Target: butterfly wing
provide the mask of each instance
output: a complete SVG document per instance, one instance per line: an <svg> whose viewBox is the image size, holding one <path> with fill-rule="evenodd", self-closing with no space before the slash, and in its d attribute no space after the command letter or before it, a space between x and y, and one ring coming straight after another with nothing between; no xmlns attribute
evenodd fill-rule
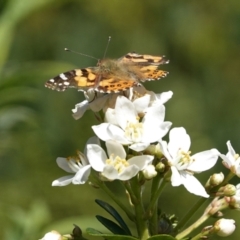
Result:
<svg viewBox="0 0 240 240"><path fill-rule="evenodd" d="M98 84L98 86L94 89L97 91L107 93L115 93L127 90L132 87L141 85L139 83L132 79L124 79L113 76L109 78L106 78L102 77Z"/></svg>
<svg viewBox="0 0 240 240"><path fill-rule="evenodd" d="M61 91L65 91L68 88L76 88L80 91L85 91L91 88L94 88L96 84L98 77L97 70L99 69L96 67L91 67L93 68L76 69L66 72L62 73L55 77L49 80L45 83L45 87L47 87L53 90Z"/></svg>
<svg viewBox="0 0 240 240"><path fill-rule="evenodd" d="M143 81L147 81L158 80L167 76L168 72L163 70L158 70L158 66L162 64L168 64L169 62L170 61L165 58L165 56L161 56L143 55L138 54L134 52L131 52L119 59L119 61L133 64L133 65L138 67L142 75L141 76L140 81L145 82Z"/></svg>
<svg viewBox="0 0 240 240"><path fill-rule="evenodd" d="M168 64L169 62L170 61L166 59L165 56L157 56L147 55L143 54L143 55L135 53L136 52L132 52L127 54L126 55L119 59L119 61L127 62L131 62L137 64L135 65L146 66L150 66L148 65L156 66L156 69L158 65L164 64Z"/></svg>

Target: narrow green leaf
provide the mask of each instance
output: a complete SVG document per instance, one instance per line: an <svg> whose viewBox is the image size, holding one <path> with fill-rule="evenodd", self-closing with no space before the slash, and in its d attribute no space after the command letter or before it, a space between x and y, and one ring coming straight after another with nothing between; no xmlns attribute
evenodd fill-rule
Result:
<svg viewBox="0 0 240 240"><path fill-rule="evenodd" d="M96 199L95 202L109 213L119 224L124 230L127 236L128 235L132 235L130 230L120 215L112 206L105 202L98 199Z"/></svg>
<svg viewBox="0 0 240 240"><path fill-rule="evenodd" d="M104 239L111 240L136 240L137 238L130 236L118 235L108 234L104 234L92 228L87 228L86 231L89 235L94 236L103 237Z"/></svg>
<svg viewBox="0 0 240 240"><path fill-rule="evenodd" d="M95 217L109 230L113 233L115 234L124 235L128 235L121 227L114 222L108 219L98 215Z"/></svg>
<svg viewBox="0 0 240 240"><path fill-rule="evenodd" d="M177 239L172 236L164 234L160 234L162 235L155 235L147 239L148 240L175 240Z"/></svg>

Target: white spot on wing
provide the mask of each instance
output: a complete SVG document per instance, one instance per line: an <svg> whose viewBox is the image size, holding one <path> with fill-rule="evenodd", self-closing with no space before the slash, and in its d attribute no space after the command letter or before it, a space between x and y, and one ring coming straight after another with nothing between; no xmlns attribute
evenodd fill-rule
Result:
<svg viewBox="0 0 240 240"><path fill-rule="evenodd" d="M62 73L58 76L63 80L68 80L68 78L63 74L65 73Z"/></svg>

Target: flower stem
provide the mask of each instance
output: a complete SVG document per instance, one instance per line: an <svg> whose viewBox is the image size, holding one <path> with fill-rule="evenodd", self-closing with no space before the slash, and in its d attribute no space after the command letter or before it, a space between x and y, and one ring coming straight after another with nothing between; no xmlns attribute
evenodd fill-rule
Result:
<svg viewBox="0 0 240 240"><path fill-rule="evenodd" d="M145 218L147 218L151 217L153 213L159 197L167 182L163 179L160 180L160 185L158 184L155 185L154 188L155 191L153 192L152 193L150 202L145 214ZM156 188L158 189L155 189Z"/></svg>
<svg viewBox="0 0 240 240"><path fill-rule="evenodd" d="M180 233L175 237L177 239L181 239L188 235L190 233L195 229L198 227L210 217L210 215L208 214L203 214L196 222Z"/></svg>
<svg viewBox="0 0 240 240"><path fill-rule="evenodd" d="M152 236L158 233L158 213L157 209L158 203L159 195L157 195L157 199L152 202L152 200L154 197L156 192L157 192L160 182L162 178L160 175L157 175L154 179L153 177L151 189L151 194L150 203L155 204L150 208L149 208L150 210L145 213L145 218L150 218L149 220L149 224Z"/></svg>
<svg viewBox="0 0 240 240"><path fill-rule="evenodd" d="M142 195L141 190L142 192L141 186L138 181L138 176L132 178L130 182L131 186L132 194L134 194L134 197L132 198L132 202L134 206L136 219L136 225L139 237L139 239L144 240L145 240L150 237L147 221L143 219L144 213L144 209L142 201Z"/></svg>

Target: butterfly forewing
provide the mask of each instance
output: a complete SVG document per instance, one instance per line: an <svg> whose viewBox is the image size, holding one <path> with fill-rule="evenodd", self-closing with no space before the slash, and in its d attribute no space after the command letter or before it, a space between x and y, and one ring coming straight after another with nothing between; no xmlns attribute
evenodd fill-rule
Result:
<svg viewBox="0 0 240 240"><path fill-rule="evenodd" d="M141 55L134 52L127 54L118 60L125 61L129 61L135 63L139 65L143 65L147 66L149 65L153 65L157 66L161 64L168 64L169 62L170 61L166 59L165 56L159 56L145 55Z"/></svg>

